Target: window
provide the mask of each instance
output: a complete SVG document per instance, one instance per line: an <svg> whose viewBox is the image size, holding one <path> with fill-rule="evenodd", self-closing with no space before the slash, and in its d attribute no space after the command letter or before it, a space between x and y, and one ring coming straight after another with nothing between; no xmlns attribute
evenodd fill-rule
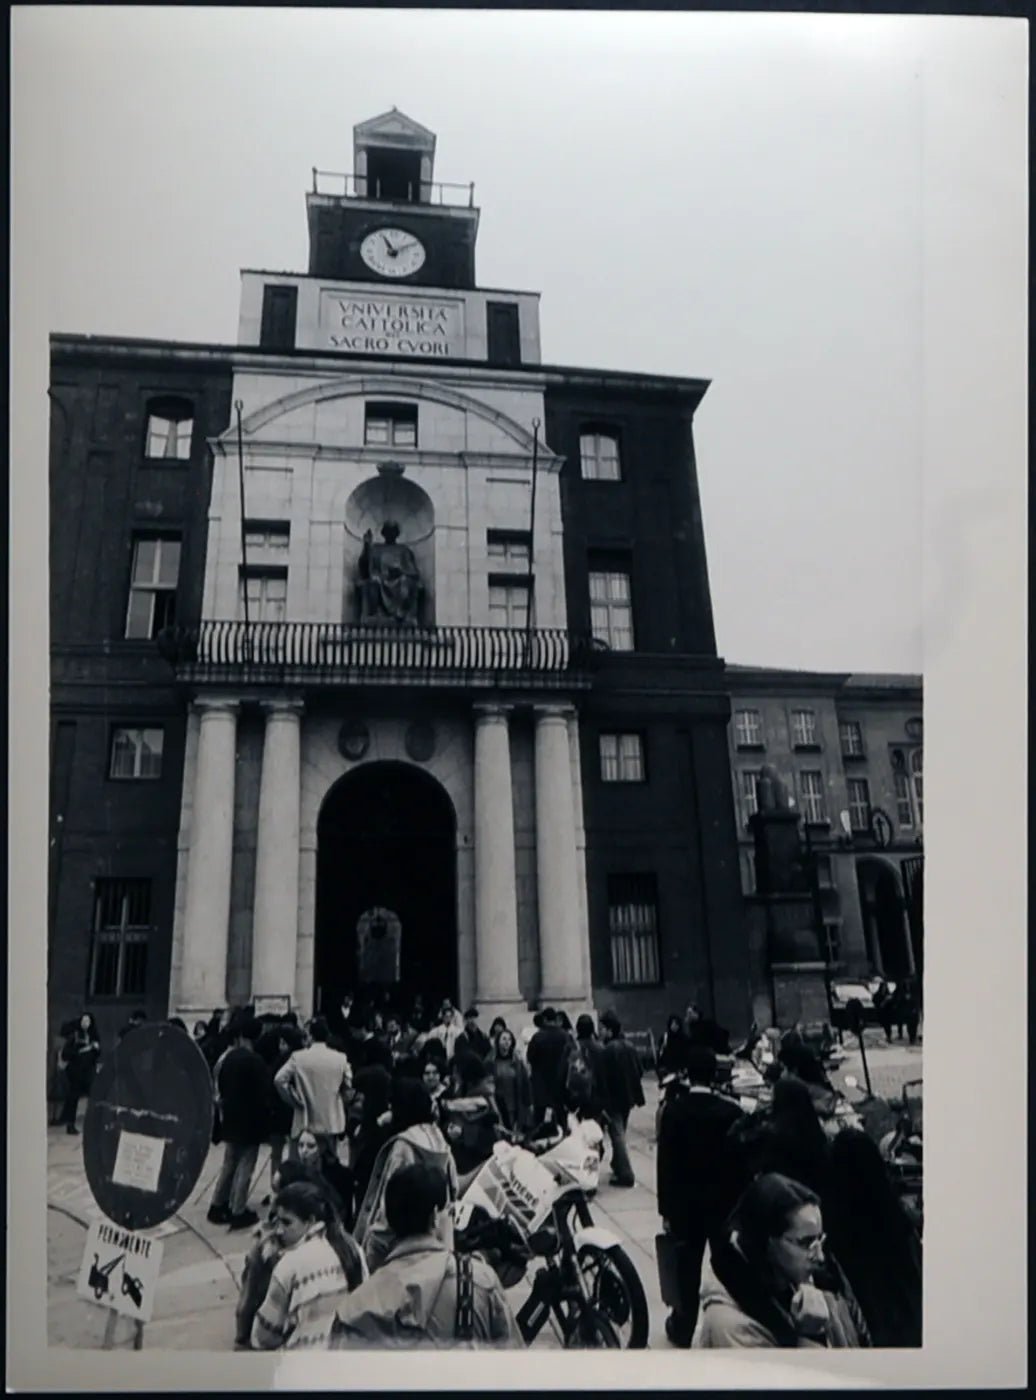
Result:
<svg viewBox="0 0 1036 1400"><path fill-rule="evenodd" d="M833 877L832 861L829 854L818 854L815 856L818 888L830 890L835 888Z"/></svg>
<svg viewBox="0 0 1036 1400"><path fill-rule="evenodd" d="M530 565L530 537L528 531L513 531L491 530L487 532L487 554L497 567L502 563L517 566L527 571Z"/></svg>
<svg viewBox="0 0 1036 1400"><path fill-rule="evenodd" d="M154 639L163 628L174 624L176 591L179 571L181 545L178 539L167 537L141 536L134 539L130 592L125 635L127 639Z"/></svg>
<svg viewBox="0 0 1036 1400"><path fill-rule="evenodd" d="M524 629L528 626L529 614L529 586L527 580L516 580L504 582L491 581L489 587L489 606L490 622L492 626L514 629Z"/></svg>
<svg viewBox="0 0 1036 1400"><path fill-rule="evenodd" d="M285 621L288 577L286 569L250 570L242 576L242 596L247 589L248 617L250 622L278 623ZM243 597L240 616L244 616Z"/></svg>
<svg viewBox="0 0 1036 1400"><path fill-rule="evenodd" d="M801 803L805 822L812 824L823 824L827 822L826 808L824 794L823 774L819 771L805 770L800 775L800 785Z"/></svg>
<svg viewBox="0 0 1036 1400"><path fill-rule="evenodd" d="M616 481L621 480L619 441L617 434L610 432L586 431L580 435L580 453L581 473L582 479Z"/></svg>
<svg viewBox="0 0 1036 1400"><path fill-rule="evenodd" d="M841 926L840 921L825 921L823 926L824 936L824 944L823 953L827 964L836 964L841 962Z"/></svg>
<svg viewBox="0 0 1036 1400"><path fill-rule="evenodd" d="M751 770L740 770L738 777L742 825L747 828L749 824L749 819L758 809L758 803L756 785L761 770L753 769Z"/></svg>
<svg viewBox="0 0 1036 1400"><path fill-rule="evenodd" d="M93 940L89 973L89 995L97 997L143 996L146 992L148 942L151 931L151 882L147 879L98 878L94 883Z"/></svg>
<svg viewBox="0 0 1036 1400"><path fill-rule="evenodd" d="M109 776L114 779L157 779L161 777L164 734L163 728L129 728L117 727L113 733L110 758Z"/></svg>
<svg viewBox="0 0 1036 1400"><path fill-rule="evenodd" d="M266 284L263 289L263 295L259 343L261 347L284 350L295 348L298 288L292 285Z"/></svg>
<svg viewBox="0 0 1036 1400"><path fill-rule="evenodd" d="M660 982L658 934L657 893L655 877L649 874L609 875L607 885L612 974L612 982L614 986L656 984Z"/></svg>
<svg viewBox="0 0 1036 1400"><path fill-rule="evenodd" d="M417 443L417 405L389 403L367 403L365 407L365 426L364 441L366 445L387 445L399 447L414 447Z"/></svg>
<svg viewBox="0 0 1036 1400"><path fill-rule="evenodd" d="M905 773L897 770L893 773L895 794L897 806L897 821L901 828L912 829L914 825L912 804L909 784Z"/></svg>
<svg viewBox="0 0 1036 1400"><path fill-rule="evenodd" d="M802 709L792 711L792 736L794 748L817 746L815 711Z"/></svg>
<svg viewBox="0 0 1036 1400"><path fill-rule="evenodd" d="M920 747L911 752L910 760L911 786L917 823L918 827L923 827L924 819L923 788L923 751Z"/></svg>
<svg viewBox="0 0 1036 1400"><path fill-rule="evenodd" d="M487 356L490 363L501 365L517 365L521 363L521 353L519 319L519 309L517 304L492 301L487 301L486 307L487 323Z"/></svg>
<svg viewBox="0 0 1036 1400"><path fill-rule="evenodd" d="M738 748L752 748L763 747L761 716L760 711L753 709L744 709L735 711L735 740Z"/></svg>
<svg viewBox="0 0 1036 1400"><path fill-rule="evenodd" d="M639 732L601 733L599 737L601 777L603 782L643 782L645 778L643 740Z"/></svg>
<svg viewBox="0 0 1036 1400"><path fill-rule="evenodd" d="M591 631L594 638L604 641L615 651L632 651L634 647L630 577L628 571L591 569L589 576L591 620Z"/></svg>
<svg viewBox="0 0 1036 1400"><path fill-rule="evenodd" d="M864 778L849 778L848 783L848 790L850 825L852 832L865 832L869 829L870 821L870 798L868 781Z"/></svg>
<svg viewBox="0 0 1036 1400"><path fill-rule="evenodd" d="M180 460L189 460L193 431L193 406L189 401L177 399L155 399L148 402L145 453L147 459Z"/></svg>
<svg viewBox="0 0 1036 1400"><path fill-rule="evenodd" d="M847 721L839 724L841 749L843 757L862 757L864 753L861 725L857 722Z"/></svg>

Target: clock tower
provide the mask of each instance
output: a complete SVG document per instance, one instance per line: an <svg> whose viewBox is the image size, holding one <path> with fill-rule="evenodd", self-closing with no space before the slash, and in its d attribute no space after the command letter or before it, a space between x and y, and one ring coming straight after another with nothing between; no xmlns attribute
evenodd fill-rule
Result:
<svg viewBox="0 0 1036 1400"><path fill-rule="evenodd" d="M353 172L343 175L313 170L313 189L306 198L310 241L309 275L320 278L398 286L425 286L462 290L475 288L475 243L480 213L474 204L474 187L434 181L435 135L395 108L354 127Z"/></svg>

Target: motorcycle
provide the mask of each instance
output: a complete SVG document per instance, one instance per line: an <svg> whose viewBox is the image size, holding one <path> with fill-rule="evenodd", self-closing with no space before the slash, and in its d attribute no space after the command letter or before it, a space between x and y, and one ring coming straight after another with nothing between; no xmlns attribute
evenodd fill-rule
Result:
<svg viewBox="0 0 1036 1400"><path fill-rule="evenodd" d="M518 1141L500 1141L454 1207L454 1246L468 1253L479 1253L493 1266L506 1290L517 1286L537 1261L528 1296L515 1315L525 1343L530 1344L549 1321L565 1347L645 1348L649 1325L647 1299L638 1271L615 1235L594 1223L588 1198L595 1187L603 1149L603 1134L597 1124L597 1135L578 1130L566 1136L556 1127L546 1136L528 1136Z"/></svg>

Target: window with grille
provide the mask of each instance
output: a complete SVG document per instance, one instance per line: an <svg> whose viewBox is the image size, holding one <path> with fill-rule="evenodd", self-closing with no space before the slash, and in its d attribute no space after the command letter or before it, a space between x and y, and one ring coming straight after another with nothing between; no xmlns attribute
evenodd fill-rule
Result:
<svg viewBox="0 0 1036 1400"><path fill-rule="evenodd" d="M910 780L917 822L917 826L923 826L924 818L923 789L923 751L920 747L911 752L910 761Z"/></svg>
<svg viewBox="0 0 1036 1400"><path fill-rule="evenodd" d="M740 709L735 712L735 741L738 748L754 748L763 746L761 715L759 711L754 709Z"/></svg>
<svg viewBox="0 0 1036 1400"><path fill-rule="evenodd" d="M850 825L851 829L856 832L864 832L869 829L870 821L870 803L869 784L866 778L849 778L848 783L848 790Z"/></svg>
<svg viewBox="0 0 1036 1400"><path fill-rule="evenodd" d="M792 739L794 747L813 747L817 745L816 717L813 710L806 709L792 710Z"/></svg>
<svg viewBox="0 0 1036 1400"><path fill-rule="evenodd" d="M806 822L814 824L827 823L827 817L824 791L823 776L820 771L806 770L800 774L800 790L802 811Z"/></svg>
<svg viewBox="0 0 1036 1400"><path fill-rule="evenodd" d="M839 727L842 756L847 757L862 757L864 752L861 724L857 722L847 721L840 723Z"/></svg>
<svg viewBox="0 0 1036 1400"><path fill-rule="evenodd" d="M607 887L612 974L612 982L614 986L658 984L661 980L658 934L657 888L654 875L648 874L609 875Z"/></svg>
<svg viewBox="0 0 1036 1400"><path fill-rule="evenodd" d="M117 727L113 732L110 760L109 776L114 779L157 779L161 777L164 734L163 728L139 728Z"/></svg>
<svg viewBox="0 0 1036 1400"><path fill-rule="evenodd" d="M528 531L513 531L491 530L487 532L487 554L493 562L493 567L513 566L528 571L530 564L530 537Z"/></svg>
<svg viewBox="0 0 1036 1400"><path fill-rule="evenodd" d="M749 819L758 809L758 802L756 784L760 776L761 769L740 770L738 775L740 804L742 825L747 828L749 824Z"/></svg>
<svg viewBox="0 0 1036 1400"><path fill-rule="evenodd" d="M528 626L529 614L529 585L527 580L510 580L508 581L491 581L489 587L489 617L491 626L513 629L524 629Z"/></svg>
<svg viewBox="0 0 1036 1400"><path fill-rule="evenodd" d="M382 445L412 447L417 445L417 406L413 404L374 402L365 404L365 420L364 441L366 445Z"/></svg>
<svg viewBox="0 0 1036 1400"><path fill-rule="evenodd" d="M601 779L605 782L643 782L645 778L644 752L642 735L635 732L620 733L601 733L599 737Z"/></svg>
<svg viewBox="0 0 1036 1400"><path fill-rule="evenodd" d="M94 883L93 935L89 976L89 995L96 997L140 997L146 993L148 948L151 931L151 883L149 879L98 878Z"/></svg>
<svg viewBox="0 0 1036 1400"><path fill-rule="evenodd" d="M894 771L893 778L897 809L897 821L901 828L912 829L914 825L910 788L906 774L901 771Z"/></svg>
<svg viewBox="0 0 1036 1400"><path fill-rule="evenodd" d="M613 651L633 651L634 645L630 576L628 570L610 569L598 569L592 567L589 576L591 631L594 638L605 641Z"/></svg>
<svg viewBox="0 0 1036 1400"><path fill-rule="evenodd" d="M617 481L621 479L621 466L618 434L602 431L584 431L580 437L580 453L581 475L583 479Z"/></svg>
<svg viewBox="0 0 1036 1400"><path fill-rule="evenodd" d="M193 417L193 405L187 400L167 398L150 400L148 404L145 443L145 458L152 459L182 461L190 458L194 422Z"/></svg>
<svg viewBox="0 0 1036 1400"><path fill-rule="evenodd" d="M247 591L249 622L284 622L286 615L288 577L287 569L272 569L261 571L249 569L241 578L240 615L244 617L244 595Z"/></svg>
<svg viewBox="0 0 1036 1400"><path fill-rule="evenodd" d="M179 539L168 537L140 536L134 539L129 601L125 634L127 639L154 639L163 628L175 623L175 607L181 548Z"/></svg>

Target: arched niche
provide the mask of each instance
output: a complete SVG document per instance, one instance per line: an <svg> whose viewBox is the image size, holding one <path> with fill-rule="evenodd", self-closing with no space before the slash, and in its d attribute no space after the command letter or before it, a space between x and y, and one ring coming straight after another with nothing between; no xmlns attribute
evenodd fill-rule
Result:
<svg viewBox="0 0 1036 1400"><path fill-rule="evenodd" d="M346 502L344 523L345 549L343 616L346 622L354 622L360 617L356 586L358 567L365 533L369 528L375 542L381 541L382 526L391 519L399 525L399 542L406 545L412 550L424 589L420 620L425 625L433 625L435 620L435 525L433 504L426 492L404 476L402 467L394 463L387 463L378 468L377 474L363 482L353 491Z"/></svg>

